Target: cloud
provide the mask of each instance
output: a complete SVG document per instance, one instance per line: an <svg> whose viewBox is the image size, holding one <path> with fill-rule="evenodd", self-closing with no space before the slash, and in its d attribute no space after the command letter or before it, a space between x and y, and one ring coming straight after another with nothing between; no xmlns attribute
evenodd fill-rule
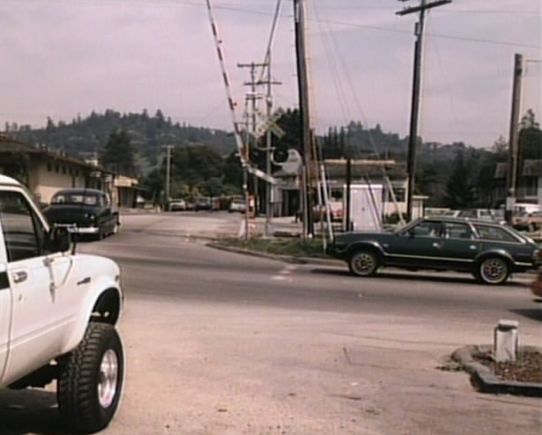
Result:
<svg viewBox="0 0 542 435"><path fill-rule="evenodd" d="M232 128L217 58L204 2L193 0L51 0L46 2L33 0L7 0L0 3L0 57L4 60L0 80L5 104L0 119L42 126L47 116L68 121L80 113L111 108L122 111L162 110L176 120L228 129ZM540 46L540 17L531 0L503 0L497 5L480 0L472 0L467 3L456 1L431 12L428 21L425 55L422 133L426 139L445 142L460 140L477 145L488 145L500 134L507 135L511 89L511 73L514 52L520 51L530 58L542 58ZM353 119L372 125L379 123L387 129L406 134L409 114L415 15L400 17L395 14L404 4L374 0L319 0L308 4L308 36L312 105L315 126L322 131L335 124L344 124ZM237 68L237 63L262 62L276 2L248 0L214 0L215 13L235 99L242 108L249 70ZM292 8L291 1L284 1L273 50L273 78L282 82L276 89L275 103L284 107L297 105L297 96ZM534 95L541 95L535 85L528 84ZM541 106L532 96L530 104Z"/></svg>

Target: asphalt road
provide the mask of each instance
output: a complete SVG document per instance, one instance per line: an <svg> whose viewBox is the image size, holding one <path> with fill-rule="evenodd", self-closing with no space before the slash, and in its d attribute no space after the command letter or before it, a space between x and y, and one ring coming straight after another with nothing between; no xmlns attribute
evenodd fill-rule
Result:
<svg viewBox="0 0 542 435"><path fill-rule="evenodd" d="M491 344L494 325L502 318L519 320L521 344L541 345L542 304L535 302L526 288L529 276L517 276L504 287L479 286L470 276L450 273L413 273L387 269L374 278L361 279L350 276L342 265L295 265L206 248L204 239L219 234L235 234L239 225L239 215L203 213L125 215L120 234L100 242L83 243L80 251L110 256L121 264L127 301L121 328L128 359L127 383L122 408L107 434L262 434L358 433L363 434L539 434L542 426L542 403L540 399L485 395L474 392L465 373L439 370L454 350L467 344ZM54 404L54 394L50 391L9 392L0 394L0 422L11 428L6 433L57 433L61 430Z"/></svg>

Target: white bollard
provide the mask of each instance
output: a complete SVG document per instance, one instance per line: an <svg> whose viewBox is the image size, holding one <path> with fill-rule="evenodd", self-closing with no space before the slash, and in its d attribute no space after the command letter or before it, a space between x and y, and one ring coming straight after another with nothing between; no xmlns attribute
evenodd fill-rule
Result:
<svg viewBox="0 0 542 435"><path fill-rule="evenodd" d="M512 362L516 360L519 339L518 332L519 322L514 320L509 320L501 319L494 331L494 353L496 362Z"/></svg>

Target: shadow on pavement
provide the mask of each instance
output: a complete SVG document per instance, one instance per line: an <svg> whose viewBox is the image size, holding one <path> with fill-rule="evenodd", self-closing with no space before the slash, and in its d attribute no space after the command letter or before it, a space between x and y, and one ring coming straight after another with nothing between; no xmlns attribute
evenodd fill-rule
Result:
<svg viewBox="0 0 542 435"><path fill-rule="evenodd" d="M310 273L332 275L352 278L353 280L374 279L388 279L402 281L422 281L431 282L454 283L458 283L478 286L483 285L467 274L463 276L454 276L446 275L440 276L408 273L382 271L373 276L365 278L353 276L352 274L345 270L321 268L313 268ZM512 281L505 282L505 284L494 287L496 288L524 286L523 284Z"/></svg>
<svg viewBox="0 0 542 435"><path fill-rule="evenodd" d="M542 322L542 306L538 308L528 309L514 309L508 310L511 312L536 321Z"/></svg>
<svg viewBox="0 0 542 435"><path fill-rule="evenodd" d="M46 391L34 389L20 390L19 391L5 390L0 391L0 434L5 435L19 435L31 433L42 435L65 435L69 434L63 426L57 406L56 393L51 391Z"/></svg>

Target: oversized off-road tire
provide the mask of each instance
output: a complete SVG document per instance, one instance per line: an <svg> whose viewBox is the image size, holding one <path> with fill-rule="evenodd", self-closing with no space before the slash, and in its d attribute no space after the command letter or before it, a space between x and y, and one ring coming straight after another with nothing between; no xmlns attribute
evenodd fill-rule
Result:
<svg viewBox="0 0 542 435"><path fill-rule="evenodd" d="M87 328L84 338L77 348L61 364L61 371L58 381L57 397L60 411L70 429L79 433L95 433L107 427L116 412L121 396L124 377L124 357L122 345L119 335L113 326L108 324L91 322Z"/></svg>
<svg viewBox="0 0 542 435"><path fill-rule="evenodd" d="M484 259L478 263L477 268L474 273L475 277L481 282L485 284L496 285L502 284L508 280L511 270L507 260L503 258L495 256L491 256Z"/></svg>
<svg viewBox="0 0 542 435"><path fill-rule="evenodd" d="M353 253L350 257L348 263L349 269L352 274L363 277L367 276L371 276L375 274L380 264L378 256L375 252L368 250L358 250Z"/></svg>

